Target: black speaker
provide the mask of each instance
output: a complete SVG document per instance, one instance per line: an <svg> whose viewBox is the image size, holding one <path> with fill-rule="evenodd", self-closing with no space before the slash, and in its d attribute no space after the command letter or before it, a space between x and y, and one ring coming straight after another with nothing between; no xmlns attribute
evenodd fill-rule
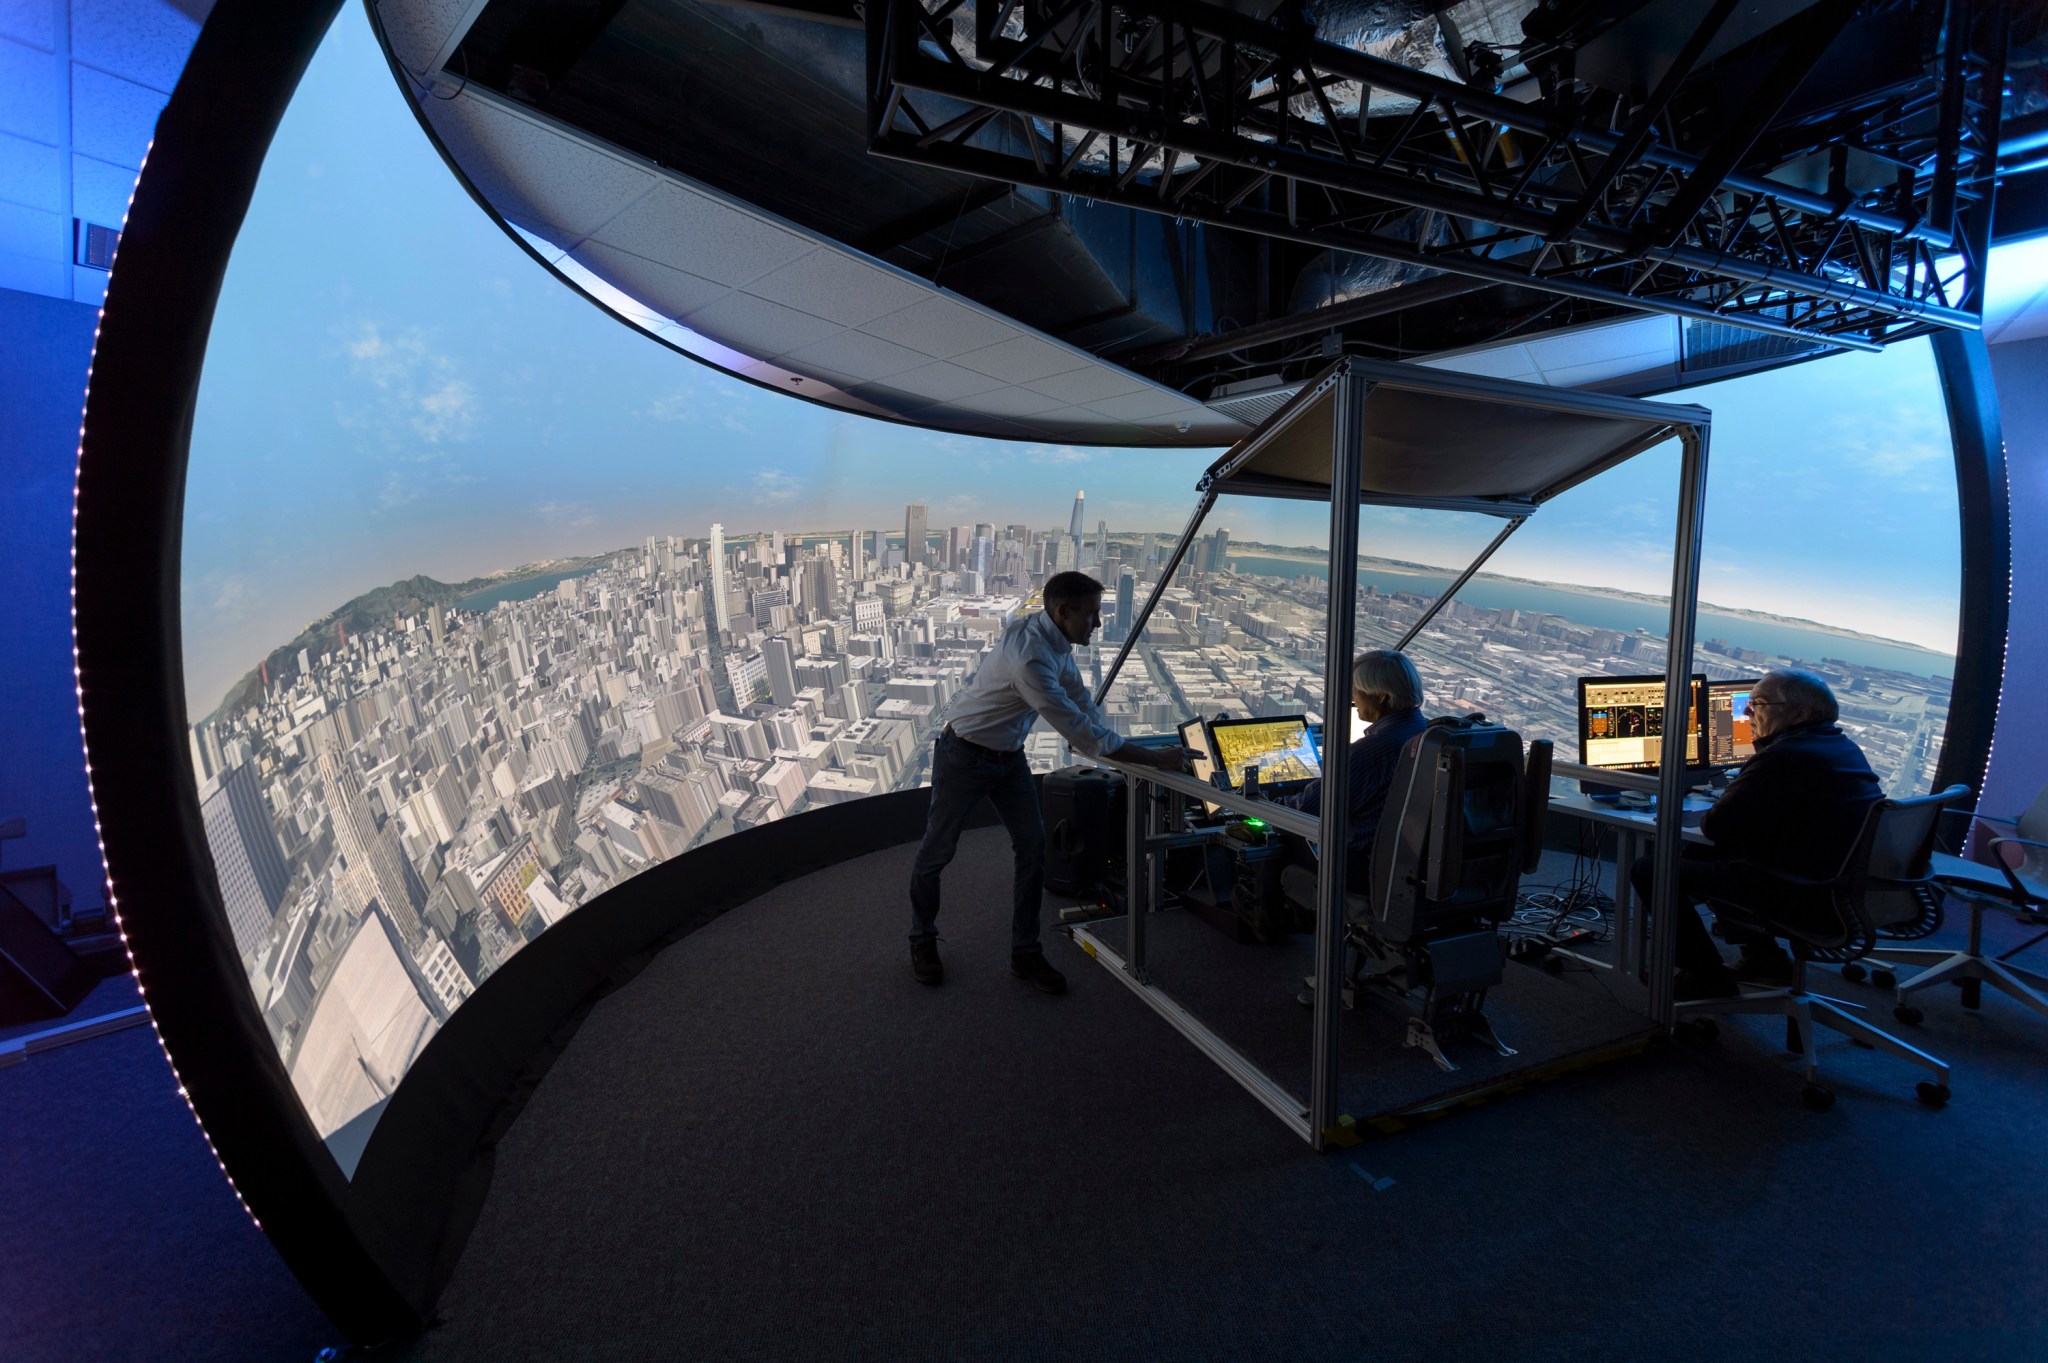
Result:
<svg viewBox="0 0 2048 1363"><path fill-rule="evenodd" d="M1125 784L1122 775L1101 767L1071 766L1046 775L1041 782L1042 813L1047 837L1044 886L1051 893L1078 896L1110 883L1120 858L1125 831Z"/></svg>
<svg viewBox="0 0 2048 1363"><path fill-rule="evenodd" d="M89 968L20 900L0 885L0 1026L60 1016L74 1008L98 982L100 975Z"/></svg>

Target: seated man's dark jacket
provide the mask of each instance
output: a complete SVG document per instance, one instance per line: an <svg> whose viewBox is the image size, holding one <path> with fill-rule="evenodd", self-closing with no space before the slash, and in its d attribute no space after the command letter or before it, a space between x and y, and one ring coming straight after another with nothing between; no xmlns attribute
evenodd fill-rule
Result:
<svg viewBox="0 0 2048 1363"><path fill-rule="evenodd" d="M1815 879L1832 879L1853 846L1872 803L1884 798L1882 789L1858 746L1830 721L1796 726L1757 741L1755 752L1700 823L1717 860L1739 859Z"/></svg>
<svg viewBox="0 0 2048 1363"><path fill-rule="evenodd" d="M1414 707L1385 714L1350 745L1348 773L1350 819L1347 842L1354 873L1349 878L1356 888L1364 885L1363 867L1369 867L1373 845L1382 819L1384 808L1403 749L1410 740L1425 732L1428 725L1419 708ZM1319 778L1283 802L1310 814L1321 814L1323 781Z"/></svg>

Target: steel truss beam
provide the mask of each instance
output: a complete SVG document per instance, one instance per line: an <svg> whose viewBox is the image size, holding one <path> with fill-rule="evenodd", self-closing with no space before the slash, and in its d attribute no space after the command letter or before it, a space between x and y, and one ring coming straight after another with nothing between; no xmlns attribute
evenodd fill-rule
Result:
<svg viewBox="0 0 2048 1363"><path fill-rule="evenodd" d="M1786 97L1857 11L1856 0L1824 0L1792 23L1775 72L1791 86L1755 96L1713 146L1675 146L1650 108L1617 133L1593 126L1569 95L1525 104L1316 39L1313 33L1182 0L1010 0L971 27L952 18L959 0L878 0L868 7L870 151L882 156L1500 283L1863 350L1939 328L1977 328L1988 206L1973 190L1995 153L2004 25L1978 21L1979 0L1950 0L1941 53L1921 83L1884 91L1814 124L1812 144L1773 143L1767 165L1751 153ZM1339 115L1331 92L1342 87L1364 110L1368 91L1391 92L1414 102L1406 118ZM1831 155L1831 186L1818 192L1768 177L1792 160ZM1890 183L1858 193L1844 182L1851 150L1898 167ZM1436 231L1416 233L1413 209L1436 215Z"/></svg>

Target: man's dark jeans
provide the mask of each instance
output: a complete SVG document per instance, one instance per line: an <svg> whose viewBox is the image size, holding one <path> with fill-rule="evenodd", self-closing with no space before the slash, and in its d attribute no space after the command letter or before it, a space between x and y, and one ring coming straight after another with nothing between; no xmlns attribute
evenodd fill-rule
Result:
<svg viewBox="0 0 2048 1363"><path fill-rule="evenodd" d="M1014 857L1013 951L1036 950L1039 944L1046 842L1040 805L1023 752L1000 754L965 743L947 730L937 739L932 772L931 801L926 832L914 861L910 887L913 944L936 938L941 874L954 857L959 836L968 815L982 797L987 796L1010 835Z"/></svg>
<svg viewBox="0 0 2048 1363"><path fill-rule="evenodd" d="M1717 861L1710 852L1687 846L1679 867L1678 896L1681 906L1677 919L1675 966L1690 971L1711 971L1725 964L1695 905L1704 900L1737 906L1751 903L1771 905L1776 916L1798 923L1831 921L1825 905L1786 904L1781 890L1775 894L1771 886L1745 874L1744 868ZM1645 854L1631 867L1631 882L1648 919L1654 878L1654 858ZM1722 918L1721 937L1732 945L1748 946L1770 942L1770 934Z"/></svg>

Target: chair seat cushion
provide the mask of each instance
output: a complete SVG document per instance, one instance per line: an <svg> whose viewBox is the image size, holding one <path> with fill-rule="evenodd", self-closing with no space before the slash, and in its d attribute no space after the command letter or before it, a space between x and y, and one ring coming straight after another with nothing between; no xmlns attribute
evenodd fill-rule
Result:
<svg viewBox="0 0 2048 1363"><path fill-rule="evenodd" d="M1961 889L1975 891L2010 900L2014 898L2013 885L1998 868L1952 855L1937 852L1932 855L1932 870L1937 881ZM2023 871L2018 875L2030 899L2037 903L2048 899L2048 884L2038 884Z"/></svg>

